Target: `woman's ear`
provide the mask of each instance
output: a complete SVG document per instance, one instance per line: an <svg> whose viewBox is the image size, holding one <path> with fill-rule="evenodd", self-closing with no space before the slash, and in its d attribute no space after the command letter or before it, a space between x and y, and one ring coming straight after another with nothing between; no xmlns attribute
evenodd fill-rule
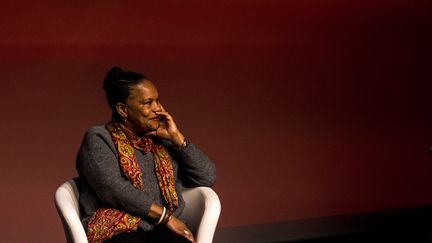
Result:
<svg viewBox="0 0 432 243"><path fill-rule="evenodd" d="M127 108L125 104L121 103L117 103L116 105L116 109L119 115L123 117L123 118L127 118Z"/></svg>

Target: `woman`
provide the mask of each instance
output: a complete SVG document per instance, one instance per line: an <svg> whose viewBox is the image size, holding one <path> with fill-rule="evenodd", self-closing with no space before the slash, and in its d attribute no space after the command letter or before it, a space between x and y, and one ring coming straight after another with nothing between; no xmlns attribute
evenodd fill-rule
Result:
<svg viewBox="0 0 432 243"><path fill-rule="evenodd" d="M108 72L103 85L109 105L112 110L112 120L104 126L96 126L89 129L86 134L77 156L77 169L81 179L80 196L80 203L84 225L90 242L194 242L194 237L182 219L181 214L185 205L182 196L183 187L212 186L215 179L215 165L194 144L190 143L179 130L172 117L159 102L157 89L144 75L133 72L125 72L116 66Z"/></svg>

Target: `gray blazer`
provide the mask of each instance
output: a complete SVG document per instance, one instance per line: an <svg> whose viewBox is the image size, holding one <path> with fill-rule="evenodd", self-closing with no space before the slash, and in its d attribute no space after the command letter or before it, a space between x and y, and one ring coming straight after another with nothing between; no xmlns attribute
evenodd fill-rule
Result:
<svg viewBox="0 0 432 243"><path fill-rule="evenodd" d="M144 154L142 151L134 149L135 154L142 173L142 177L144 185L144 190L142 191L136 188L123 176L118 163L118 155L110 134L104 126L95 126L88 130L77 155L76 166L80 179L79 183L81 216L84 227L87 228L88 221L95 211L102 206L106 206L122 210L130 214L141 218L140 228L146 231L154 229L154 225L148 221L148 214L152 203L163 205L163 197L160 191L154 169L153 156L149 153ZM182 220L181 214L184 208L185 204L181 193L184 187L211 186L215 183L216 171L214 163L201 151L192 143L183 151L178 151L173 149L170 143L162 140L162 144L166 147L169 152L174 172L175 180L175 185L179 199L179 206L173 214Z"/></svg>

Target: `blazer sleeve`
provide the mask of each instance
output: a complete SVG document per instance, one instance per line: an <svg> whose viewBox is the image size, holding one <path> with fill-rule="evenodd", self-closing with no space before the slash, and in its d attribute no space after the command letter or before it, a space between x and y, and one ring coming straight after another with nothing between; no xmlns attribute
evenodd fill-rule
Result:
<svg viewBox="0 0 432 243"><path fill-rule="evenodd" d="M192 143L187 146L186 150L172 150L175 158L178 162L179 166L179 175L181 179L184 186L189 187L205 186L210 187L215 183L216 177L216 168L214 163L210 160L206 154L205 154Z"/></svg>
<svg viewBox="0 0 432 243"><path fill-rule="evenodd" d="M146 219L154 198L147 193L136 188L125 178L122 176L118 162L118 156L108 132L105 134L101 130L89 129L86 134L77 156L77 168L79 175L87 181L93 189L100 200L108 206L119 209L136 216Z"/></svg>

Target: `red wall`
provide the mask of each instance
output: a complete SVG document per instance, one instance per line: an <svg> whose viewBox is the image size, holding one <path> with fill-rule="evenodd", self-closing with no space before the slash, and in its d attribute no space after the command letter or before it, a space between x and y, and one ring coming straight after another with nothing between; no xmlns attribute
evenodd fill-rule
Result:
<svg viewBox="0 0 432 243"><path fill-rule="evenodd" d="M183 132L217 163L218 179L215 188L222 202L222 212L219 227L227 227L425 205L432 203L431 177L432 163L428 148L432 145L431 84L432 73L431 44L432 11L430 1L299 1L266 0L242 1L187 1L176 1L44 1L25 4L12 1L2 1L0 20L0 61L2 126L0 177L2 219L0 223L1 238L6 242L61 242L63 238L62 228L53 203L54 190L64 181L75 176L75 155L85 131L90 125L106 123L110 116L100 83L109 67L115 65L145 73L158 86L164 106L172 113Z"/></svg>

